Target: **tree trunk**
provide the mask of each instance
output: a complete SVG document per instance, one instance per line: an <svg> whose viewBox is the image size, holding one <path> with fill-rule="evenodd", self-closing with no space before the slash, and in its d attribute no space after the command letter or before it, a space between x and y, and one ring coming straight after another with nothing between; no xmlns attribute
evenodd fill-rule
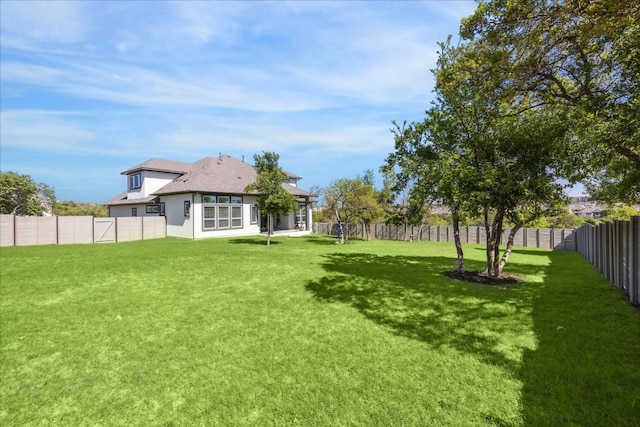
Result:
<svg viewBox="0 0 640 427"><path fill-rule="evenodd" d="M498 274L501 275L508 260L513 250L515 236L520 229L526 224L534 220L541 215L534 215L522 221L516 222L514 226L510 231L508 239L506 248L501 259L498 264Z"/></svg>
<svg viewBox="0 0 640 427"><path fill-rule="evenodd" d="M493 263L493 257L494 253L492 244L491 233L491 227L489 223L489 216L487 210L484 213L484 222L486 238L486 261L485 274L490 275Z"/></svg>
<svg viewBox="0 0 640 427"><path fill-rule="evenodd" d="M456 249L457 255L457 263L459 272L465 272L464 255L460 238L459 223L459 215L457 211L458 210L454 210L452 215L453 219L454 237L454 241Z"/></svg>
<svg viewBox="0 0 640 427"><path fill-rule="evenodd" d="M268 215L267 236L267 246L270 246L270 241L272 229L272 215L270 214Z"/></svg>
<svg viewBox="0 0 640 427"><path fill-rule="evenodd" d="M498 269L498 275L501 275L513 249L515 235L519 230L522 227L523 223L517 223L511 230L509 234L507 244L504 253L499 261L497 269Z"/></svg>
<svg viewBox="0 0 640 427"><path fill-rule="evenodd" d="M499 247L504 217L504 209L499 209L495 215L491 225L489 225L489 219L488 212L485 212L485 227L487 234L487 243L486 252L487 256L486 269L485 273L490 276L495 277L499 277L498 265L499 261Z"/></svg>

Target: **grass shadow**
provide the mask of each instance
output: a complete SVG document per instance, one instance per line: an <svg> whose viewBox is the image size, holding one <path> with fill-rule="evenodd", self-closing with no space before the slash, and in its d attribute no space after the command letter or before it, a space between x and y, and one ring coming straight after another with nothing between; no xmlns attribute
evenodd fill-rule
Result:
<svg viewBox="0 0 640 427"><path fill-rule="evenodd" d="M534 256L547 257L549 253L549 248L529 249L521 248L517 247L513 249L512 254L519 254L523 255ZM470 249L476 251L480 251L486 254L486 248L477 246L464 250L468 250ZM500 245L500 257L505 249L504 245ZM511 265L511 263L507 263L507 267Z"/></svg>
<svg viewBox="0 0 640 427"><path fill-rule="evenodd" d="M398 256L382 256L366 253L343 254L326 254L323 266L328 274L319 280L307 283L306 287L320 301L347 303L372 321L390 328L396 334L427 343L437 348L444 346L477 356L486 363L501 366L515 373L519 370L519 359L522 352L521 346L527 345L530 326L526 321L529 315L531 293L522 287L473 284L453 280L443 276L442 272L451 268L453 259L446 257ZM520 273L539 271L540 266L534 267L522 266Z"/></svg>
<svg viewBox="0 0 640 427"><path fill-rule="evenodd" d="M575 252L549 252L550 263L539 293L532 302L532 317L537 343L535 350L525 350L520 377L523 382L522 403L525 425L640 426L640 322L640 314L633 310L615 288L600 277L596 270Z"/></svg>
<svg viewBox="0 0 640 427"><path fill-rule="evenodd" d="M340 244L338 238L334 236L318 235L312 235L303 237L305 241L317 245L336 245Z"/></svg>
<svg viewBox="0 0 640 427"><path fill-rule="evenodd" d="M262 237L250 236L248 237L242 237L230 239L228 243L237 244L256 245L267 246L267 237ZM277 245L282 243L272 238L269 245Z"/></svg>
<svg viewBox="0 0 640 427"><path fill-rule="evenodd" d="M332 253L324 256L325 277L306 283L306 289L322 302L348 304L368 319L387 328L395 334L419 341L437 348L450 348L475 357L487 364L502 367L522 382L520 404L525 425L640 426L640 372L638 365L640 350L640 314L576 252L519 250L518 254L526 256L527 264L510 262L508 266L510 272L528 277L528 281L518 286L481 285L451 280L441 273L450 269L456 260L448 257L430 256L384 256L367 253ZM469 260L468 269L482 268L483 261Z"/></svg>

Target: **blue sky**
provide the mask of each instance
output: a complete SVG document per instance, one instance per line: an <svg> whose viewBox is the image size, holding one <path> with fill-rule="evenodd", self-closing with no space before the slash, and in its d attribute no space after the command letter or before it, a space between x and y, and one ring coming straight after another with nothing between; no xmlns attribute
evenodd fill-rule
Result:
<svg viewBox="0 0 640 427"><path fill-rule="evenodd" d="M126 188L126 179L119 173L152 157L190 162L222 153L253 162L253 154L268 150L280 153L280 166L303 177L300 187L327 186L335 179L356 177L368 169L377 170L393 147L391 120L421 120L432 96L433 80L430 72L437 58L437 42L457 34L460 19L472 13L476 4L471 1L379 1L265 2L199 1L162 2L88 1L45 2L1 0L0 4L1 34L1 64L0 169L28 175L55 188L58 199L102 203Z"/></svg>

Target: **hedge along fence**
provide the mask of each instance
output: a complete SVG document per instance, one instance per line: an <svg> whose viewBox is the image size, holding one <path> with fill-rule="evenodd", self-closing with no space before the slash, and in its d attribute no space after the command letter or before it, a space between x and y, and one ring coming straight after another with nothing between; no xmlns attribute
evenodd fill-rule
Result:
<svg viewBox="0 0 640 427"><path fill-rule="evenodd" d="M18 246L64 244L108 243L150 239L166 237L166 220L164 216L154 217L122 217L118 218L108 217L74 216L54 216L48 217L0 215L0 246Z"/></svg>
<svg viewBox="0 0 640 427"><path fill-rule="evenodd" d="M586 224L576 230L577 242L577 250L599 270L607 280L622 290L633 304L640 304L640 216L634 216L628 221L618 221L602 223L596 226Z"/></svg>
<svg viewBox="0 0 640 427"><path fill-rule="evenodd" d="M416 241L433 241L454 242L454 231L453 226L409 226L386 224L371 224L371 238L393 240ZM514 246L521 247L544 248L576 251L575 229L543 229L521 228L514 237ZM484 227L476 226L460 226L460 236L462 243L474 243L481 244L486 242L486 231ZM333 223L314 223L314 229L318 234L337 235L337 225ZM363 223L355 225L349 225L349 238L366 238ZM500 240L505 244L511 230L510 228L505 228ZM343 230L347 233L346 225Z"/></svg>

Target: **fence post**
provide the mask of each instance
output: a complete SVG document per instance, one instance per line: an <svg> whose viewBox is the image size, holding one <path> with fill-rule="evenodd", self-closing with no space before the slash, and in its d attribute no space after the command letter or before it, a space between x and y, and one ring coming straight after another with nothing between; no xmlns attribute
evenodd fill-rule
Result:
<svg viewBox="0 0 640 427"><path fill-rule="evenodd" d="M623 221L615 221L616 233L616 272L617 286L626 288L624 278L624 260L623 243L624 239L623 226Z"/></svg>
<svg viewBox="0 0 640 427"><path fill-rule="evenodd" d="M640 303L640 216L635 216L630 218L630 235L629 244L631 247L631 257L630 261L631 265L629 289L629 293L630 301L635 304Z"/></svg>

